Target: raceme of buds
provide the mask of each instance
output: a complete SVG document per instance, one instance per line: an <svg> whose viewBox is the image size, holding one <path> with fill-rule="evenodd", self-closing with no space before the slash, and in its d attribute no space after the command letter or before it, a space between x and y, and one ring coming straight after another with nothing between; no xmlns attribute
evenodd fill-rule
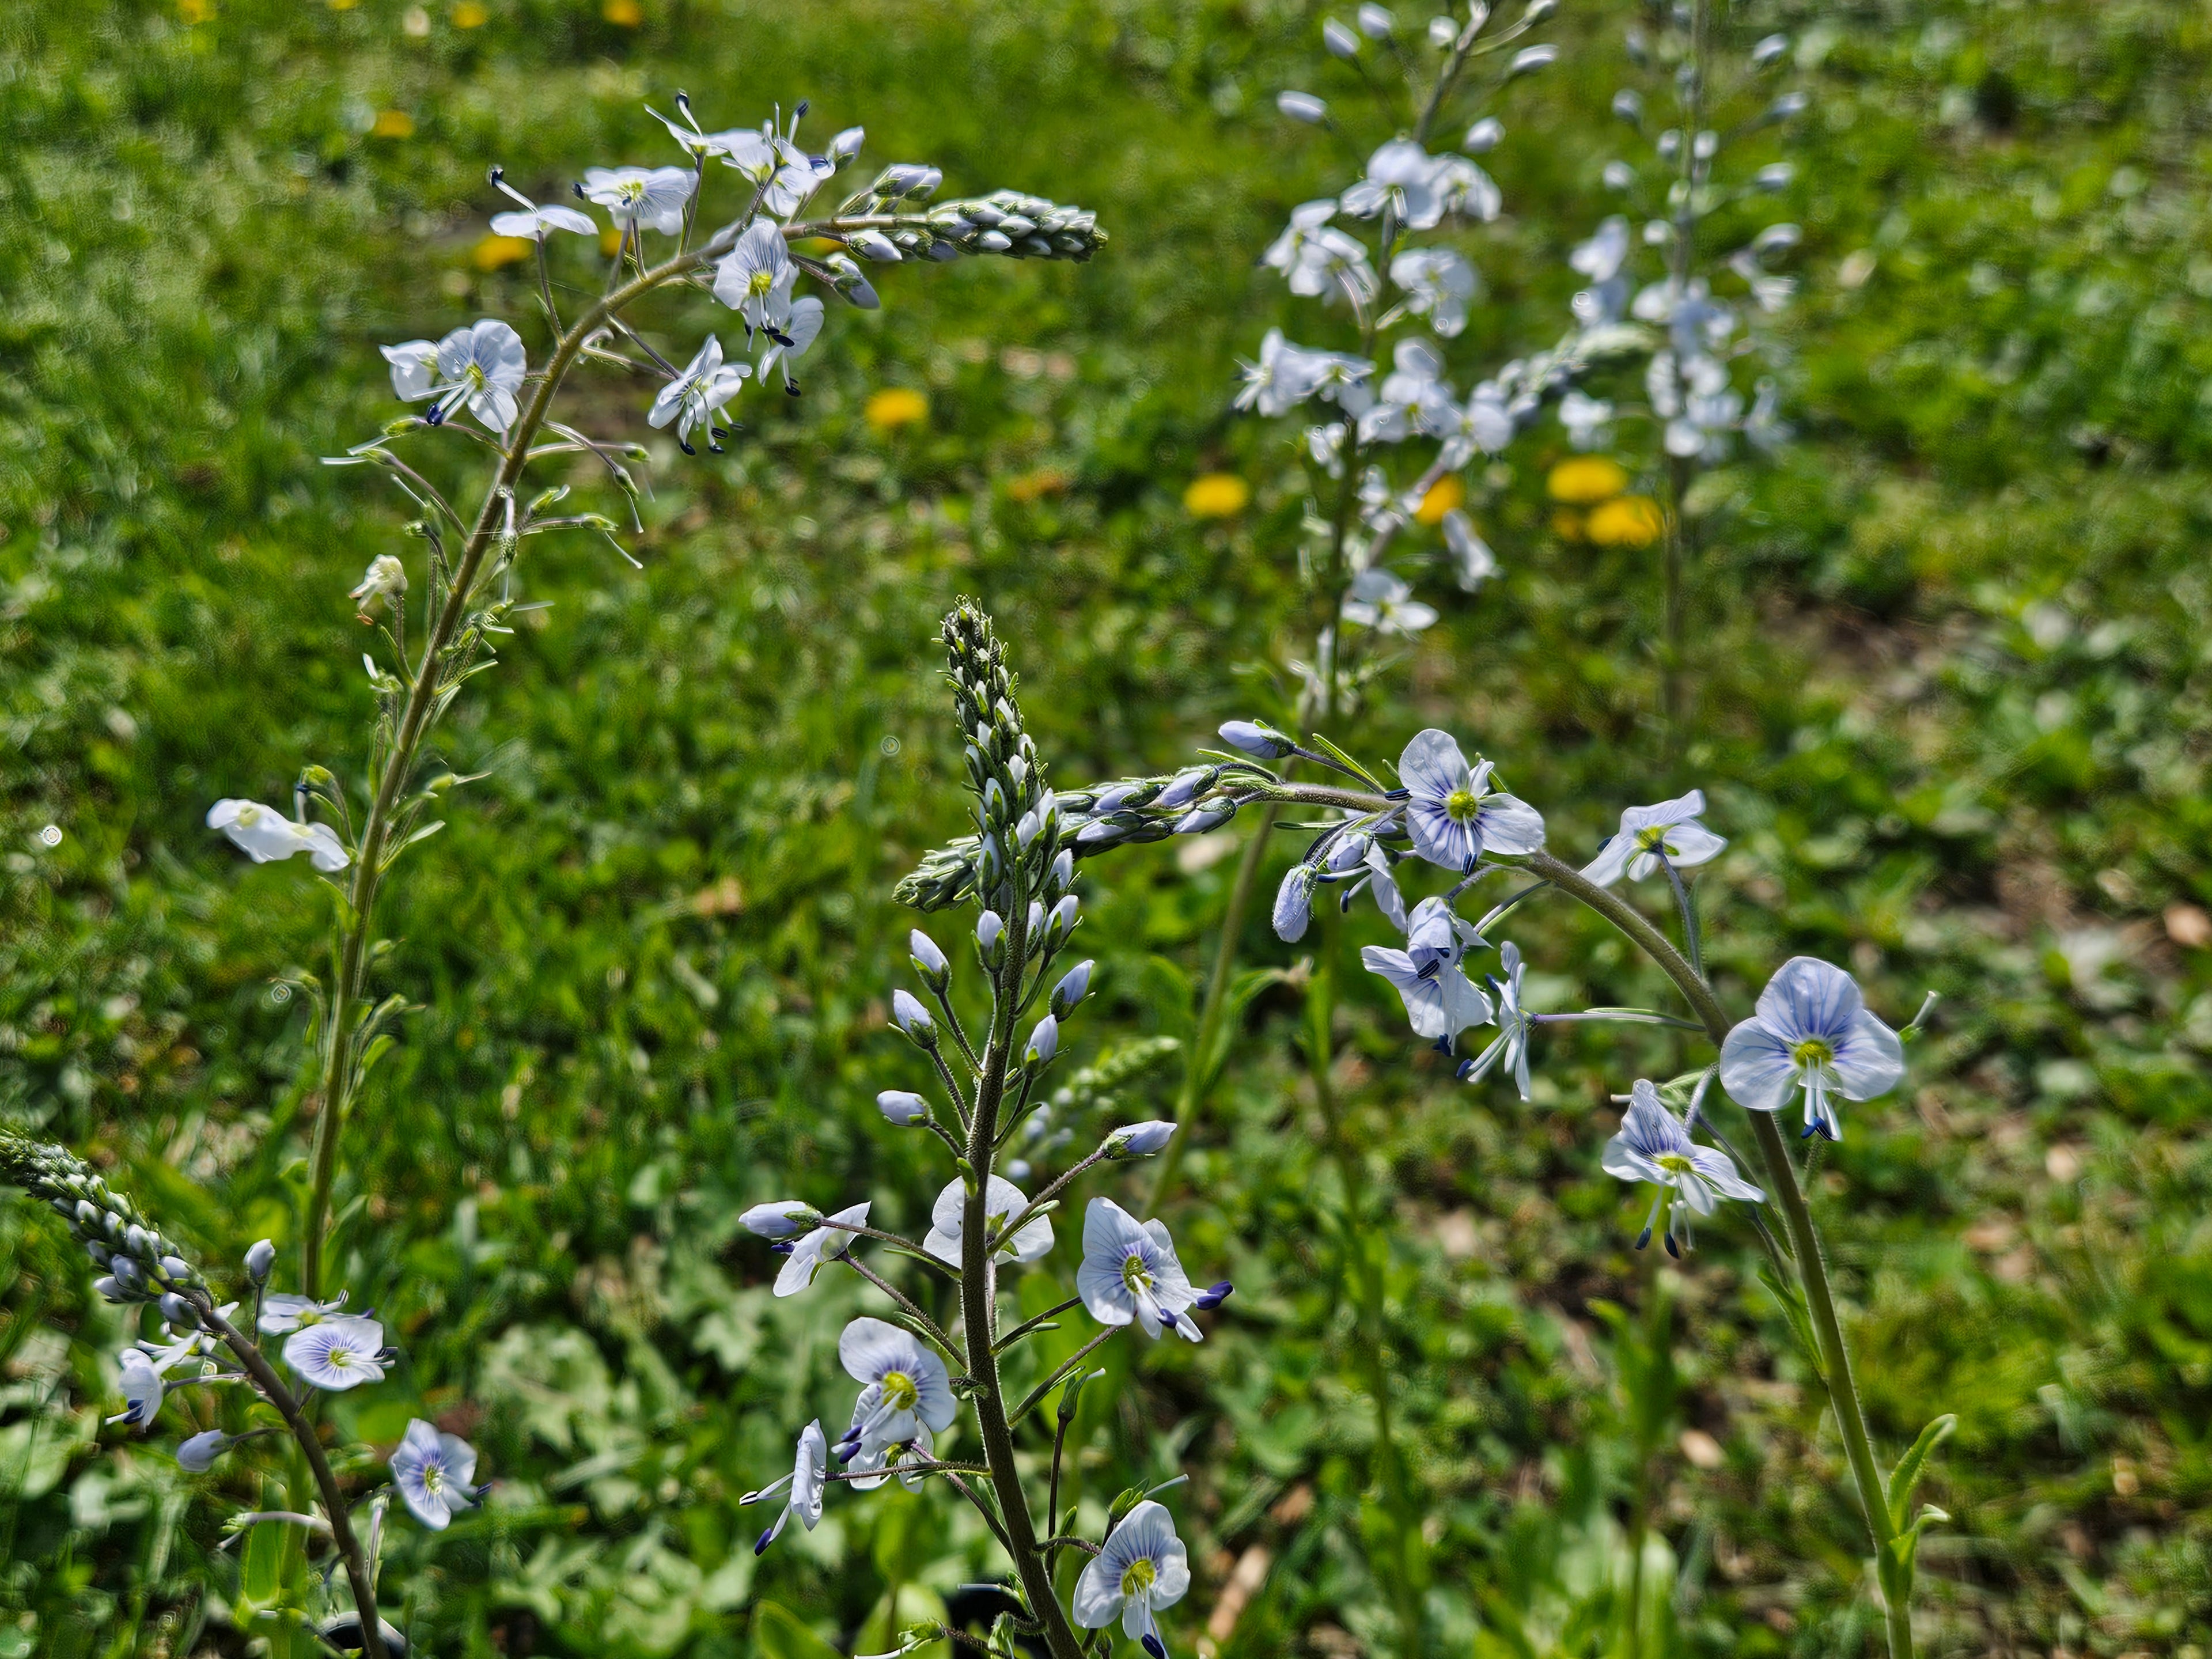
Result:
<svg viewBox="0 0 2212 1659"><path fill-rule="evenodd" d="M153 1227L131 1199L118 1193L66 1149L0 1132L0 1184L16 1185L48 1203L95 1262L107 1270L94 1284L103 1297L114 1302L152 1302L171 1292L198 1287L201 1279L177 1247Z"/></svg>

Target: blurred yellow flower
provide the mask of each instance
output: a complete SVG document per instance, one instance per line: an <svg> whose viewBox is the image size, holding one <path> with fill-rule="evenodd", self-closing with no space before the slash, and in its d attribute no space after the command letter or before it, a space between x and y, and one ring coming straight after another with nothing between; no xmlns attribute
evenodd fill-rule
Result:
<svg viewBox="0 0 2212 1659"><path fill-rule="evenodd" d="M622 246L623 234L618 228L610 227L599 232L599 248L602 256L612 258Z"/></svg>
<svg viewBox="0 0 2212 1659"><path fill-rule="evenodd" d="M1576 456L1559 463L1549 474L1547 490L1554 500L1573 505L1590 505L1622 494L1631 482L1626 471L1612 459L1596 456Z"/></svg>
<svg viewBox="0 0 2212 1659"><path fill-rule="evenodd" d="M466 30L481 27L489 21L489 13L483 4L476 3L476 0L461 0L453 9L452 15L453 24L457 28Z"/></svg>
<svg viewBox="0 0 2212 1659"><path fill-rule="evenodd" d="M1424 495L1416 511L1415 517L1419 523L1431 526L1440 524L1447 514L1463 506L1466 499L1466 487L1456 475L1448 475L1437 480Z"/></svg>
<svg viewBox="0 0 2212 1659"><path fill-rule="evenodd" d="M1656 501L1644 495L1626 495L1606 501L1591 510L1584 527L1589 540L1601 546L1648 547L1659 539L1665 532L1664 515Z"/></svg>
<svg viewBox="0 0 2212 1659"><path fill-rule="evenodd" d="M370 129L369 136L380 138L403 139L411 137L416 129L412 117L400 110L385 110L377 114Z"/></svg>
<svg viewBox="0 0 2212 1659"><path fill-rule="evenodd" d="M1193 480L1184 493L1183 505L1193 517L1206 519L1232 517L1244 509L1250 501L1250 489L1244 480L1232 473L1205 473Z"/></svg>
<svg viewBox="0 0 2212 1659"><path fill-rule="evenodd" d="M178 11L180 21L189 27L207 21L213 16L215 9L211 0L178 0Z"/></svg>
<svg viewBox="0 0 2212 1659"><path fill-rule="evenodd" d="M635 28L643 23L643 13L639 0L605 0L602 11L603 17L609 22L623 27Z"/></svg>
<svg viewBox="0 0 2212 1659"><path fill-rule="evenodd" d="M477 270L488 273L528 258L537 245L532 239L488 234L476 244L472 251L472 261Z"/></svg>
<svg viewBox="0 0 2212 1659"><path fill-rule="evenodd" d="M877 391L869 397L864 407L864 418L869 425L882 433L924 420L928 413L928 401L924 394L910 388L890 387Z"/></svg>
<svg viewBox="0 0 2212 1659"><path fill-rule="evenodd" d="M1006 487L1008 498L1018 502L1032 502L1048 495L1056 495L1065 491L1072 481L1069 474L1062 469L1053 466L1045 466L1016 477Z"/></svg>
<svg viewBox="0 0 2212 1659"><path fill-rule="evenodd" d="M1564 540L1573 542L1584 539L1584 522L1583 515L1572 511L1561 510L1553 512L1549 524L1553 533Z"/></svg>

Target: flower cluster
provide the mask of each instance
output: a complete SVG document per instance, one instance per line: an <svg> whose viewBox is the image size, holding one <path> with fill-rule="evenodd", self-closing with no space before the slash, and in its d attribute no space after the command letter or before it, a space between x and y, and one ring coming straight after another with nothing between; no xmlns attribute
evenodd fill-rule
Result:
<svg viewBox="0 0 2212 1659"><path fill-rule="evenodd" d="M1804 93L1778 84L1789 64L1789 40L1775 33L1759 40L1740 64L1722 62L1710 39L1714 26L1702 8L1654 8L1655 27L1630 30L1631 60L1654 73L1651 94L1631 86L1615 92L1611 111L1640 143L1604 167L1605 184L1624 204L1571 252L1570 267L1584 283L1571 301L1579 353L1587 365L1641 360L1643 395L1570 393L1559 403L1559 421L1577 449L1612 447L1620 422L1649 422L1658 453L1679 462L1708 465L1727 459L1738 435L1763 450L1786 441L1774 380L1760 378L1747 400L1733 366L1759 349L1739 310L1716 286L1723 283L1748 302L1753 318L1780 313L1796 293L1796 279L1776 269L1802 240L1796 225L1778 220L1759 225L1755 203L1788 187L1795 173L1788 161L1760 161L1752 143L1759 133L1790 122L1808 106ZM1732 177L1722 175L1723 164L1747 156Z"/></svg>
<svg viewBox="0 0 2212 1659"><path fill-rule="evenodd" d="M1304 562L1330 590L1332 617L1311 665L1298 665L1310 706L1338 707L1351 696L1360 678L1339 635L1345 627L1398 636L1419 632L1437 619L1388 562L1395 539L1413 522L1437 526L1459 587L1474 591L1497 565L1462 504L1470 493L1461 474L1504 449L1560 377L1512 364L1484 378L1452 368L1446 360L1484 286L1465 249L1464 228L1498 218L1502 193L1477 159L1502 141L1502 123L1477 111L1508 82L1553 63L1556 47L1516 44L1553 10L1553 0L1534 0L1512 26L1493 30L1486 5L1429 24L1425 59L1400 39L1396 17L1381 4L1361 5L1355 28L1333 18L1322 24L1322 45L1365 94L1376 90L1370 52L1386 74L1402 73L1416 123L1368 145L1364 173L1334 195L1300 204L1261 261L1282 276L1291 293L1348 313L1349 349L1304 347L1271 329L1243 369L1235 405L1271 418L1312 409L1303 446L1318 480L1344 496L1348 512L1315 511L1308 529L1316 544ZM1308 91L1279 94L1280 112L1352 143L1327 100ZM1474 117L1457 150L1432 149L1434 131L1445 118ZM1419 463L1392 459L1409 445L1422 445Z"/></svg>
<svg viewBox="0 0 2212 1659"><path fill-rule="evenodd" d="M1064 1028L1091 992L1093 963L1060 963L1083 919L1073 883L1079 826L1111 820L1112 791L1086 793L1079 809L1053 790L1023 720L1013 678L988 618L965 603L948 617L943 631L975 827L960 872L925 908L969 899L978 909L969 939L988 1011L971 1036L947 951L920 928L908 941L919 988L894 994L891 1021L927 1060L927 1089L886 1088L877 1100L885 1121L936 1136L953 1158L955 1175L935 1195L926 1237L912 1242L871 1225L865 1201L827 1214L798 1200L769 1200L745 1211L741 1223L785 1255L775 1291L798 1295L833 1263L848 1267L889 1299L890 1316L852 1319L839 1339L840 1360L858 1388L844 1431L832 1441L818 1419L799 1431L790 1471L744 1501L784 1500L756 1545L765 1551L794 1516L809 1529L821 1520L828 1486L842 1481L866 1490L895 1476L911 1487L939 1477L981 1509L1012 1560L1023 1611L1015 1626L1058 1654L1077 1651L1075 1631L1121 1620L1157 1656L1166 1652L1154 1615L1182 1595L1190 1576L1169 1512L1143 1492L1127 1495L1099 1540L1037 1534L1016 1437L1034 1407L1061 1390L1044 1514L1054 1516L1066 1437L1088 1357L1126 1327L1201 1341L1200 1315L1218 1307L1232 1286L1194 1285L1163 1222L1140 1219L1103 1193L1087 1200L1072 1296L1042 1318L1001 1330L1000 1276L1014 1271L1048 1271L1060 1243L1052 1218L1078 1179L1164 1150L1176 1127L1157 1120L1122 1124L1031 1193L998 1169L1011 1145L1027 1154L1005 1164L1027 1181L1068 1141L1066 1133L1024 1134L1048 1109L1043 1081L1062 1053ZM1078 1306L1098 1323L1098 1332L1010 1406L1000 1368L1020 1345ZM939 1325L919 1298L862 1256L866 1244L951 1281L958 1292L958 1319ZM1127 793L1160 812L1176 811L1218 784L1221 768ZM1092 1555L1066 1610L1054 1598L1051 1563L1066 1548ZM973 1431L981 1461L959 1461L954 1446ZM1091 1093L1127 1073L1105 1066L1082 1089ZM988 1501L968 1483L970 1476L988 1480Z"/></svg>

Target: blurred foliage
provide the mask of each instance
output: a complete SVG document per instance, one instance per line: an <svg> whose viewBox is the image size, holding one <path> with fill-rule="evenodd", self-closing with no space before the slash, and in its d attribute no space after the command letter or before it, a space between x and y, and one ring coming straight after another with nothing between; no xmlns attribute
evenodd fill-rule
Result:
<svg viewBox="0 0 2212 1659"><path fill-rule="evenodd" d="M843 1196L913 1225L937 1179L868 1103L915 1060L883 1028L906 922L889 887L957 812L930 634L957 592L981 593L1015 644L1045 753L1062 781L1171 763L1230 713L1267 712L1254 673L1296 611L1287 552L1304 504L1281 434L1225 416L1234 361L1279 307L1249 270L1289 208L1342 173L1322 141L1277 118L1273 92L1297 84L1341 95L1316 61L1319 13L1284 0L77 0L0 10L0 1113L88 1151L212 1260L288 1237L303 1179L303 1016L273 981L321 950L321 900L290 866L253 869L200 827L218 795L279 797L302 760L355 767L369 696L345 588L396 542L404 503L318 460L392 411L377 343L484 313L525 319L520 269L476 259L495 161L541 200L588 163L668 158L646 98L686 88L713 125L757 119L775 100L942 167L956 188L1013 185L1097 210L1113 243L1082 270L994 264L890 273L881 313L837 313L788 409L751 396L735 452L689 462L664 447L641 572L600 544L534 543L529 592L551 601L441 732L459 769L489 771L405 869L379 988L425 1005L375 1077L342 1189L337 1258L406 1345L384 1387L336 1403L372 1440L416 1412L469 1432L499 1485L448 1534L396 1533L422 1651L799 1657L890 1645L887 1632L989 1571L988 1540L955 1506L893 1492L836 1496L828 1519L757 1564L738 1498L788 1456L793 1426L847 1409L830 1339L857 1289L833 1278L795 1306L732 1234L747 1201ZM1723 990L1739 1005L1790 950L1849 963L1894 1020L1947 1000L1910 1086L1849 1117L1815 1189L1879 1437L1893 1456L1939 1410L1959 1413L1924 1493L1956 1523L1922 1550L1922 1617L1929 1652L2198 1656L2212 1642L2212 16L2164 0L1856 0L1745 3L1740 28L1795 32L1813 104L1785 199L1804 230L1805 298L1779 335L1799 443L1701 495L1697 740L1671 769L1651 723L1651 555L1556 532L1540 485L1557 445L1532 436L1478 505L1506 573L1445 616L1344 741L1391 756L1427 722L1475 738L1550 818L1554 846L1587 847L1630 802L1701 783L1730 853L1701 882ZM1173 1628L1223 1653L1344 1656L1382 1644L1389 1598L1349 1299L1349 1253L1382 1260L1389 1356L1421 1507L1430 1638L1437 1652L1596 1655L1617 1650L1638 1513L1647 1513L1645 1652L1857 1653L1880 1644L1839 1451L1736 1223L1711 1228L1680 1271L1629 1250L1641 1206L1596 1169L1609 1095L1680 1068L1665 1033L1546 1037L1536 1102L1468 1091L1363 984L1346 1013L1340 1084L1399 1225L1340 1236L1310 1086L1299 1073L1295 965L1255 919L1244 958L1291 981L1261 988L1172 1204L1185 1257L1238 1282L1200 1349L1116 1346L1109 1381L1085 1396L1079 1490L1187 1468L1195 1588ZM102 1423L123 1330L41 1216L0 1208L0 1656L241 1650L222 1517L260 1500L261 1474L237 1455L204 1478ZM1510 217L1469 240L1492 295L1474 325L1504 352L1558 332L1566 251L1607 210L1598 178L1627 9L1579 0L1559 68L1516 90L1491 159ZM1091 867L1092 1009L1074 1029L1079 1062L1137 1038L1187 1036L1234 842L1170 844ZM1664 994L1617 944L1565 912L1521 912L1534 1003L1651 1003ZM1201 522L1183 506L1189 482L1228 471L1250 484L1243 514ZM923 392L924 421L870 428L867 396ZM1662 1366L1676 1401L1663 1422L1623 1389ZM1173 1097L1171 1066L1121 1090L1148 1116ZM592 414L634 428L643 399L608 386ZM1640 1312L1672 1298L1671 1354L1655 1356Z"/></svg>

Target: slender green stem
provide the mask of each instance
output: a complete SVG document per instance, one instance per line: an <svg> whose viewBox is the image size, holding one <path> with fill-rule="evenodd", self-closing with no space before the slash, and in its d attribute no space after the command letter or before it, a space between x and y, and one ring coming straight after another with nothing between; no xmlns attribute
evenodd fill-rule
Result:
<svg viewBox="0 0 2212 1659"><path fill-rule="evenodd" d="M1016 1012L1030 945L1025 914L1017 905L1006 929L1006 954L995 975L993 1019L975 1092L974 1112L969 1128L968 1159L975 1173L963 1213L961 1288L965 1349L979 1430L998 1506L1001 1540L1013 1561L1031 1617L1040 1622L1052 1659L1079 1659L1081 1644L1055 1595L1049 1568L1039 1544L1016 1462L1012 1431L997 1367L995 1280L986 1199L1015 1029Z"/></svg>
<svg viewBox="0 0 2212 1659"><path fill-rule="evenodd" d="M1210 1057L1218 1040L1234 971L1243 921L1264 859L1278 808L1267 802L1253 815L1249 836L1243 850L1221 921L1221 933L1190 1051L1187 1055L1176 1103L1176 1131L1154 1170L1148 1212L1157 1215L1173 1188L1187 1145L1203 1109L1211 1078Z"/></svg>
<svg viewBox="0 0 2212 1659"><path fill-rule="evenodd" d="M230 1324L204 1292L193 1292L189 1296L204 1325L229 1347L269 1401L283 1416L313 1474L335 1544L344 1564L361 1617L364 1659L389 1659L380 1623L374 1579L366 1554L351 1526L348 1509L313 1427L292 1393L255 1344Z"/></svg>
<svg viewBox="0 0 2212 1659"><path fill-rule="evenodd" d="M1783 1212L1826 1373L1826 1386L1878 1558L1896 1535L1834 1303L1821 1243L1773 1113L1748 1114L1773 1198ZM1716 1043L1723 1042L1732 1024L1712 989L1662 933L1623 899L1547 853L1531 856L1528 866L1602 916L1643 949L1681 991ZM1913 1645L1908 1608L1890 1602L1884 1607L1892 1659L1911 1659Z"/></svg>

